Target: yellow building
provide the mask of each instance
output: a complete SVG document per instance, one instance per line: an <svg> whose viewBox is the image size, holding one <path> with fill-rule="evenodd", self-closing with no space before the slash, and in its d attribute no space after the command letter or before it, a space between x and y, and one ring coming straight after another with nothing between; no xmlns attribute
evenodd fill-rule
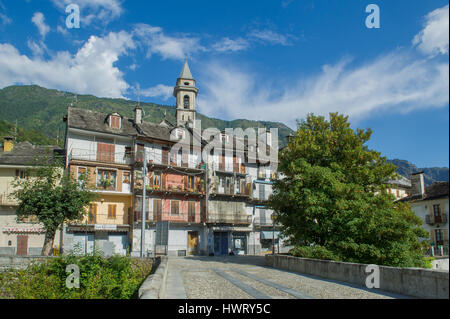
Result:
<svg viewBox="0 0 450 319"><path fill-rule="evenodd" d="M45 230L42 225L32 220L22 221L17 221L16 211L18 204L16 200L10 196L14 189L12 184L15 180L26 178L27 173L27 169L32 168L37 158L43 157L56 150L61 151L56 146L35 146L27 142L19 143L15 145L13 138L5 137L3 140L3 145L0 149L0 255L41 255L43 245L45 236ZM55 252L59 252L60 234L59 230L56 235L54 244Z"/></svg>

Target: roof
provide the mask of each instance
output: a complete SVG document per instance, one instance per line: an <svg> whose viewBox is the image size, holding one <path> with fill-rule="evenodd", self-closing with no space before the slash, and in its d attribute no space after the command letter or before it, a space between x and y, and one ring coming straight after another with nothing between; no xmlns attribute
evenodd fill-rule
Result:
<svg viewBox="0 0 450 319"><path fill-rule="evenodd" d="M186 79L194 80L194 77L193 79L188 63L186 58L186 60L179 78Z"/></svg>
<svg viewBox="0 0 450 319"><path fill-rule="evenodd" d="M387 181L387 184L395 186L397 186L405 188L410 188L412 187L411 180L403 176L399 175L398 178L399 179L391 179Z"/></svg>
<svg viewBox="0 0 450 319"><path fill-rule="evenodd" d="M67 123L69 128L73 128L102 133L112 134L129 137L135 136L138 138L150 138L173 143L179 141L174 132L177 129L186 129L190 137L186 141L191 141L191 146L194 136L197 140L201 140L201 144L205 145L213 139L208 141L196 135L193 129L187 126L185 127L180 126L176 127L165 119L158 124L143 121L142 124L136 124L133 119L122 117L122 124L120 129L111 128L108 121L109 115L117 113L108 114L75 107L69 107L68 110ZM236 145L237 138L243 140L235 135L233 145ZM278 154L273 150L271 151L272 156ZM264 146L262 141L257 141L258 144ZM247 146L245 146L244 152L248 151Z"/></svg>
<svg viewBox="0 0 450 319"><path fill-rule="evenodd" d="M436 182L431 185L425 188L425 193L423 197L419 195L414 195L406 197L400 200L401 201L413 202L431 200L448 197L449 195L449 182Z"/></svg>
<svg viewBox="0 0 450 319"><path fill-rule="evenodd" d="M0 165L16 165L25 166L37 164L43 164L42 160L53 156L57 152L59 156L63 156L65 151L58 146L43 146L33 145L28 142L22 142L15 145L12 151L8 152L0 152Z"/></svg>
<svg viewBox="0 0 450 319"><path fill-rule="evenodd" d="M109 127L108 118L110 114L102 113L90 110L77 108L73 107L69 107L67 120L69 128L73 128L103 133L112 134L130 137L135 136L145 138L151 138L164 141L174 142L174 138L171 138L171 133L174 127L171 127L172 124L167 121L166 122L171 125L166 125L162 122L158 124L143 121L142 124L136 124L133 119L122 117L122 124L120 129Z"/></svg>

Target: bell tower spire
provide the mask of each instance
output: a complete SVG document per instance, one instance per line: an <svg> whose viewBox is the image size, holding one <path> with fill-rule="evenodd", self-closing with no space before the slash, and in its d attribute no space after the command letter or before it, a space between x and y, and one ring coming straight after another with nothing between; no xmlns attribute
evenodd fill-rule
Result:
<svg viewBox="0 0 450 319"><path fill-rule="evenodd" d="M196 82L192 75L186 58L182 71L177 81L176 86L174 89L174 97L176 97L177 104L176 113L177 122L177 126L183 126L187 125L193 127L195 122L196 114L196 98L198 94L198 88L196 88Z"/></svg>

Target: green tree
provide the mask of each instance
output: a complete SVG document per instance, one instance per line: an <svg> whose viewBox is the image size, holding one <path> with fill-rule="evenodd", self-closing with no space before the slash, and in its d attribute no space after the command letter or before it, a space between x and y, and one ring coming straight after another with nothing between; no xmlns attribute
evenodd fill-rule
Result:
<svg viewBox="0 0 450 319"><path fill-rule="evenodd" d="M420 227L422 222L411 210L408 204L395 202L393 195L387 193L386 181L390 178L394 178L396 167L374 150L369 150L365 144L370 138L372 130L351 129L348 117L332 112L329 122L322 116L308 115L306 120L299 122L297 132L289 141L287 147L280 152L279 170L285 177L274 183L274 193L270 200L271 207L278 212L277 221L283 225L283 231L297 248L294 252L305 257L321 257L344 261L396 266L423 266L423 254L417 237L427 237L426 232Z"/></svg>
<svg viewBox="0 0 450 319"><path fill-rule="evenodd" d="M23 220L26 218L34 218L43 225L46 231L42 254L46 256L50 255L57 229L65 222L72 221L78 221L82 219L86 213L86 207L96 198L96 194L87 189L84 176L78 181L68 174L64 174L64 168L60 161L53 157L48 156L44 158L36 159L32 169L28 169L27 178L23 179L19 179L13 182L14 191L11 195L18 200L19 204L17 211L17 220Z"/></svg>

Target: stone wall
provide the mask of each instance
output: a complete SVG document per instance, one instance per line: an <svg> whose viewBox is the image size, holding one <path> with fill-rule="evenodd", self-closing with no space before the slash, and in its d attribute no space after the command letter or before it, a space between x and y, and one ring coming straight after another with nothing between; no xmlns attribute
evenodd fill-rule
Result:
<svg viewBox="0 0 450 319"><path fill-rule="evenodd" d="M380 272L380 290L405 295L422 298L436 298L445 299L449 298L449 272L441 270L434 270L418 268L400 268L383 266L379 266ZM363 264L339 262L295 257L291 256L277 255L265 255L265 262L266 266L321 277L327 279L335 280L358 285L365 287L366 278L369 274L365 272L367 265Z"/></svg>
<svg viewBox="0 0 450 319"><path fill-rule="evenodd" d="M23 269L25 269L31 262L38 261L44 261L50 258L54 258L55 257L35 256L18 256L4 255L0 255L0 270L8 268Z"/></svg>

